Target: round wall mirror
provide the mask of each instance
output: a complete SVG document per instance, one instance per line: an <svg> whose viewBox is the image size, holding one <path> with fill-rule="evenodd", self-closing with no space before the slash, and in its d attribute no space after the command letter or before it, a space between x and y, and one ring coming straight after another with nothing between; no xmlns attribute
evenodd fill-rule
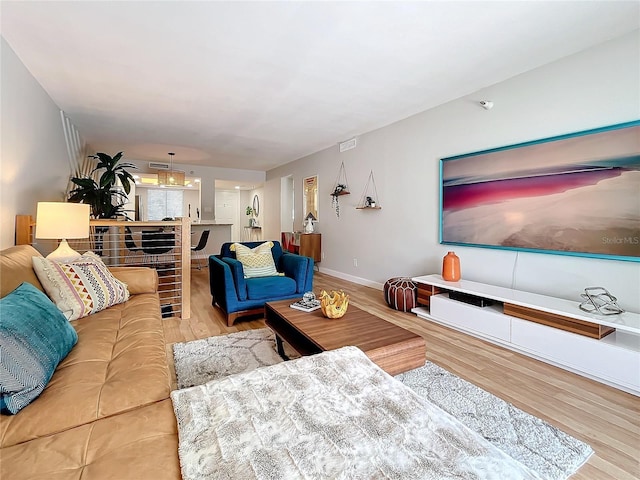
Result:
<svg viewBox="0 0 640 480"><path fill-rule="evenodd" d="M252 208L253 206L254 215L257 217L259 214L259 199L258 195L254 195L253 199L253 203Z"/></svg>

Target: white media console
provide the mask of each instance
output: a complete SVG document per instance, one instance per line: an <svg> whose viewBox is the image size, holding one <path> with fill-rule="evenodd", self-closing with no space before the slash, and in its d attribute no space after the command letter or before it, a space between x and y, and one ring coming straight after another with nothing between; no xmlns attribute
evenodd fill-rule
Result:
<svg viewBox="0 0 640 480"><path fill-rule="evenodd" d="M629 312L610 316L589 314L581 310L578 302L465 280L454 282L444 281L439 274L412 278L418 287L418 303L422 305L412 310L418 317L450 327L628 392L640 396L640 314ZM458 292L493 302L491 306L482 307L448 298L451 292Z"/></svg>

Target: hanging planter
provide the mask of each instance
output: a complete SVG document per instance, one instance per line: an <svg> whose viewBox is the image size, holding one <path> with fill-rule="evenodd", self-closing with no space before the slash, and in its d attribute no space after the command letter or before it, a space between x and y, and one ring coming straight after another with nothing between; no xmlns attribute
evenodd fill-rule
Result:
<svg viewBox="0 0 640 480"><path fill-rule="evenodd" d="M350 194L348 187L344 162L342 162L333 190L331 194L332 198L332 206L335 210L338 218L340 217L340 212L339 197L341 196Z"/></svg>
<svg viewBox="0 0 640 480"><path fill-rule="evenodd" d="M332 198L332 207L336 210L336 215L339 219L340 213L339 198L340 196L349 194L350 192L346 191L346 186L342 184L338 184L332 193L331 192Z"/></svg>

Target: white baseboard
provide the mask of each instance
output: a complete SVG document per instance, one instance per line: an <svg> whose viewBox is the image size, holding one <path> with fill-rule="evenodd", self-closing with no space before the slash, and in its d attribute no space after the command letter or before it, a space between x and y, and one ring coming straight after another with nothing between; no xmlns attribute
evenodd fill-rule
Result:
<svg viewBox="0 0 640 480"><path fill-rule="evenodd" d="M337 271L325 268L319 266L319 272L332 276L355 283L361 285L377 289L382 291L384 287L384 284L377 282L372 281L364 278L354 276Z"/></svg>

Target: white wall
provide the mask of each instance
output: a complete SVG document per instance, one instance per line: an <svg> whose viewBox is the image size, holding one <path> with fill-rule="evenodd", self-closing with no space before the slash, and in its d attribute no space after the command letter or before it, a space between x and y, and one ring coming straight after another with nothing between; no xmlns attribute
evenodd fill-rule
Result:
<svg viewBox="0 0 640 480"><path fill-rule="evenodd" d="M259 211L257 216L254 211L254 217L256 218L258 226L263 226L264 222L264 209L263 204L264 194L264 190L263 186L258 188L252 189L249 193L247 204L248 205L253 207L253 201L255 196L259 197L258 198L259 206Z"/></svg>
<svg viewBox="0 0 640 480"><path fill-rule="evenodd" d="M265 203L272 207L280 202L280 177L292 174L295 178L296 229L301 229L301 182L304 177L319 174L320 220L317 226L321 233L324 258L320 265L321 270L365 284L379 286L391 276L413 276L440 272L442 256L450 249L460 256L463 278L576 299L586 286L604 286L616 295L625 308L640 312L640 263L462 247L443 246L438 243L439 205L439 159L446 157L634 120L640 118L640 35L639 31L521 75L375 131L359 135L357 148L340 154L336 146L267 172ZM382 210L364 211L354 209L363 192L371 169L373 169ZM340 197L341 215L338 219L332 211L330 195L343 160L352 195ZM484 99L495 101L495 107L488 112L476 103Z"/></svg>
<svg viewBox="0 0 640 480"><path fill-rule="evenodd" d="M183 199L183 216L189 216L190 211L190 217L193 221L197 221L197 214L196 209L200 209L200 193L199 189L185 189Z"/></svg>
<svg viewBox="0 0 640 480"><path fill-rule="evenodd" d="M292 215L293 207L294 181L293 176L289 176L281 178L280 191L280 230L284 232L289 232L293 230L293 220Z"/></svg>
<svg viewBox="0 0 640 480"><path fill-rule="evenodd" d="M70 173L70 167L62 125L59 108L25 67L4 39L0 37L0 96L1 100L0 155L0 205L1 217L0 230L0 249L14 245L15 235L15 214L29 214L35 216L37 201L63 201Z"/></svg>
<svg viewBox="0 0 640 480"><path fill-rule="evenodd" d="M250 190L240 190L239 193L239 213L238 215L241 228L250 224L250 219L253 216L247 216L246 213L247 206L252 206L252 196Z"/></svg>
<svg viewBox="0 0 640 480"><path fill-rule="evenodd" d="M259 206L259 212L257 216L256 216L254 211L254 216L257 222L257 226L262 227L257 236L255 231L253 232L256 238L267 240L279 240L280 236L274 237L266 237L264 224L265 224L264 189L263 186L250 191L249 201L248 205L253 206L253 201L255 196L259 197L258 198Z"/></svg>

